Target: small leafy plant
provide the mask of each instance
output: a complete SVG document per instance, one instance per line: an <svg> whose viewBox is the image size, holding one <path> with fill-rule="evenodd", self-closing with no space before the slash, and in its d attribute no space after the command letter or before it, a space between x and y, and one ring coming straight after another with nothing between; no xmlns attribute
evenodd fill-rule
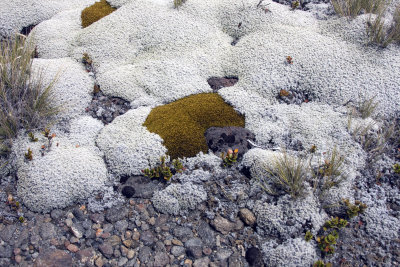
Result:
<svg viewBox="0 0 400 267"><path fill-rule="evenodd" d="M308 242L311 240L312 240L313 236L311 232L309 231L307 231L305 235L305 241Z"/></svg>
<svg viewBox="0 0 400 267"><path fill-rule="evenodd" d="M297 1L293 1L291 4L291 9L293 10L297 9L300 5L300 2L296 0Z"/></svg>
<svg viewBox="0 0 400 267"><path fill-rule="evenodd" d="M393 165L393 170L396 174L400 174L400 164L397 163Z"/></svg>
<svg viewBox="0 0 400 267"><path fill-rule="evenodd" d="M330 263L326 263L322 260L320 260L316 261L313 265L313 267L332 267L332 264Z"/></svg>
<svg viewBox="0 0 400 267"><path fill-rule="evenodd" d="M38 141L38 137L37 139L32 132L29 132L28 135L30 141L33 142L37 142Z"/></svg>
<svg viewBox="0 0 400 267"><path fill-rule="evenodd" d="M33 159L33 154L31 149L29 147L27 153L25 153L25 159L29 161L32 161Z"/></svg>
<svg viewBox="0 0 400 267"><path fill-rule="evenodd" d="M336 229L338 230L347 226L348 223L347 220L340 218L340 219L337 217L335 217L325 222L323 230L324 229L326 231L329 229Z"/></svg>
<svg viewBox="0 0 400 267"><path fill-rule="evenodd" d="M173 160L172 165L173 165L173 169L172 170L170 166L168 166L167 167L165 155L160 158L160 165L159 165L151 169L147 168L141 171L146 177L153 178L158 178L163 179L167 181L169 181L172 176L177 172L180 173L185 170L180 160L177 159Z"/></svg>
<svg viewBox="0 0 400 267"><path fill-rule="evenodd" d="M317 243L322 252L329 255L333 254L335 250L335 245L337 244L337 240L339 236L337 231L335 230L333 230L333 231L327 234L316 238Z"/></svg>
<svg viewBox="0 0 400 267"><path fill-rule="evenodd" d="M347 209L346 212L346 213L349 218L352 218L357 216L362 213L366 210L367 206L366 204L361 202L357 200L352 205L348 199L344 199L342 200Z"/></svg>
<svg viewBox="0 0 400 267"><path fill-rule="evenodd" d="M174 0L174 7L178 9L179 7L180 6L187 1L185 0Z"/></svg>
<svg viewBox="0 0 400 267"><path fill-rule="evenodd" d="M237 160L238 156L238 149L233 150L229 148L226 154L222 152L221 155L221 159L222 157L224 167L229 167L233 165Z"/></svg>

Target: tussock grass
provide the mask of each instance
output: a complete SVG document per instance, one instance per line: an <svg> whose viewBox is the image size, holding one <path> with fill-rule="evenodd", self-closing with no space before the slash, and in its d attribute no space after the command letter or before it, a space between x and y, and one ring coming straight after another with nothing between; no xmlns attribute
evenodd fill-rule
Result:
<svg viewBox="0 0 400 267"><path fill-rule="evenodd" d="M261 188L265 190L268 194L277 194L277 191L282 190L289 194L294 198L302 197L304 194L305 187L304 183L307 177L307 172L305 166L305 161L288 156L286 152L281 156L275 158L271 166L262 166L264 173L258 177Z"/></svg>
<svg viewBox="0 0 400 267"><path fill-rule="evenodd" d="M332 3L335 13L343 17L349 17L353 18L363 13L377 13L381 12L384 7L386 3L386 0L332 0Z"/></svg>
<svg viewBox="0 0 400 267"><path fill-rule="evenodd" d="M17 34L13 39L4 40L0 42L0 141L0 153L7 153L11 145L11 139L16 137L18 130L24 128L28 130L44 127L49 121L49 117L57 113L58 108L51 106L52 94L52 88L57 79L54 79L49 85L44 85L41 73L37 76L33 77L32 72L32 59L35 49L32 43L26 41L25 36Z"/></svg>
<svg viewBox="0 0 400 267"><path fill-rule="evenodd" d="M311 167L313 174L313 184L314 190L317 190L322 194L331 188L339 185L348 177L344 174L344 170L343 165L346 158L340 154L336 147L334 147L331 153L327 155L327 156L324 160L323 164L319 165L319 166L315 172Z"/></svg>
<svg viewBox="0 0 400 267"><path fill-rule="evenodd" d="M373 20L371 15L367 23L367 34L369 38L369 44L376 44L383 48L387 47L390 43L395 42L400 42L400 5L398 5L395 10L392 21L391 21L389 26L385 25L385 20L384 15L386 11L386 8L379 13L377 15Z"/></svg>
<svg viewBox="0 0 400 267"><path fill-rule="evenodd" d="M372 97L372 98L364 100L363 102L359 104L358 109L359 113L360 112L362 120L372 116L375 112L377 107L378 107L378 103L375 99L375 97Z"/></svg>

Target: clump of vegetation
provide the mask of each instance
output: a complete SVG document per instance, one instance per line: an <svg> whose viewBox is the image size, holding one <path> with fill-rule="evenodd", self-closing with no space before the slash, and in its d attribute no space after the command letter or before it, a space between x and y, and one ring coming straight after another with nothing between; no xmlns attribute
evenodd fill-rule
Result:
<svg viewBox="0 0 400 267"><path fill-rule="evenodd" d="M333 230L333 231L327 234L316 238L317 244L318 242L318 247L320 248L322 252L329 255L334 253L335 249L335 245L337 244L337 240L339 236L337 231L335 230Z"/></svg>
<svg viewBox="0 0 400 267"><path fill-rule="evenodd" d="M383 7L384 6L386 1L384 0L332 0L332 3L335 13L343 17L349 17L353 18L359 15L364 12L365 13L376 13L380 12Z"/></svg>
<svg viewBox="0 0 400 267"><path fill-rule="evenodd" d="M34 52L34 47L32 43L26 41L25 36L21 35L16 35L13 39L5 40L0 42L0 154L7 154L10 150L12 139L16 137L18 130L24 128L29 131L30 130L44 127L49 121L52 115L58 113L58 108L51 104L53 96L52 89L57 79L57 77L47 85L43 84L42 74L39 72L34 76L32 75L32 60Z"/></svg>
<svg viewBox="0 0 400 267"><path fill-rule="evenodd" d="M363 102L359 104L358 109L358 110L360 113L362 119L365 119L373 115L375 111L378 106L378 102L375 99L375 97L372 97L372 98L364 100Z"/></svg>
<svg viewBox="0 0 400 267"><path fill-rule="evenodd" d="M373 129L376 127L377 123L373 121L364 126L364 125L357 126L352 129L352 118L354 115L354 111L350 113L348 123L348 128L354 140L361 144L362 148L368 153L368 162L373 162L377 160L379 156L383 154L388 148L388 144L395 133L396 129L396 123L385 123L376 130Z"/></svg>
<svg viewBox="0 0 400 267"><path fill-rule="evenodd" d="M182 4L186 2L186 0L174 0L174 6L175 8L179 8Z"/></svg>
<svg viewBox="0 0 400 267"><path fill-rule="evenodd" d="M332 267L332 264L327 262L326 264L323 260L320 260L316 261L313 265L313 267Z"/></svg>
<svg viewBox="0 0 400 267"><path fill-rule="evenodd" d="M116 8L113 8L106 0L102 0L99 2L97 2L91 6L88 7L83 10L81 14L82 27L85 28L104 17L110 14L116 10Z"/></svg>
<svg viewBox="0 0 400 267"><path fill-rule="evenodd" d="M34 134L31 132L29 132L28 135L30 141L33 142L37 142L38 141L38 137L37 139Z"/></svg>
<svg viewBox="0 0 400 267"><path fill-rule="evenodd" d="M224 167L229 167L233 165L237 160L238 156L238 149L236 149L232 151L232 149L229 149L226 154L222 152L221 155L221 159L222 157Z"/></svg>
<svg viewBox="0 0 400 267"><path fill-rule="evenodd" d="M308 242L312 240L313 236L311 232L309 231L307 231L305 235L305 241Z"/></svg>
<svg viewBox="0 0 400 267"><path fill-rule="evenodd" d="M142 170L142 173L146 176L150 178L157 178L169 181L172 176L176 173L180 173L186 169L183 166L181 161L177 159L172 160L172 165L173 167L167 165L165 156L160 157L160 164L157 166L153 168L149 169L149 168Z"/></svg>
<svg viewBox="0 0 400 267"><path fill-rule="evenodd" d="M352 218L357 216L365 211L367 207L367 205L357 200L352 205L348 199L344 199L343 202L346 207L346 213L349 218Z"/></svg>
<svg viewBox="0 0 400 267"><path fill-rule="evenodd" d="M335 246L339 237L338 231L342 228L346 227L348 223L347 220L341 219L340 220L337 216L325 222L323 229L324 230L324 234L323 235L316 238L316 242L318 243L318 247L320 248L322 252L329 255L334 253L335 249Z"/></svg>
<svg viewBox="0 0 400 267"><path fill-rule="evenodd" d="M325 161L318 167L316 171L312 169L313 177L314 190L318 189L322 193L331 188L338 185L344 181L346 177L343 173L343 165L345 158L341 156L335 146L329 156L323 160ZM312 147L311 150L315 152L316 148Z"/></svg>
<svg viewBox="0 0 400 267"><path fill-rule="evenodd" d="M386 11L387 7L382 9L373 20L371 15L367 23L367 32L369 39L369 43L373 44L377 44L379 46L383 48L387 47L390 43L395 42L400 42L400 4L395 10L392 20L389 26L386 26L385 23L384 15Z"/></svg>
<svg viewBox="0 0 400 267"><path fill-rule="evenodd" d="M84 65L87 72L93 72L94 74L93 62L92 58L87 54L89 53L84 53L82 58L82 62Z"/></svg>
<svg viewBox="0 0 400 267"><path fill-rule="evenodd" d="M216 93L207 93L205 94L198 94L189 96L163 106L156 107L151 111L143 125L151 132L158 134L163 138L165 147L167 147L169 156L173 159L187 157L192 157L201 151L207 154L208 148L204 134L207 129L211 127L218 127L233 126L244 127L245 123L244 117L239 114Z"/></svg>
<svg viewBox="0 0 400 267"><path fill-rule="evenodd" d="M282 190L290 195L294 198L300 197L304 195L305 186L304 183L307 177L307 174L305 166L305 162L301 159L296 159L287 155L287 153L283 153L283 155L274 159L272 166L263 166L263 170L265 171L265 175L259 177L260 186L267 192L271 194L276 194L276 190L271 188L270 183L272 182L273 186L278 190Z"/></svg>
<svg viewBox="0 0 400 267"><path fill-rule="evenodd" d="M300 5L300 2L296 0L297 1L293 1L291 4L291 9L293 10L297 9Z"/></svg>
<svg viewBox="0 0 400 267"><path fill-rule="evenodd" d="M29 161L32 161L33 159L33 153L31 149L29 147L27 153L25 153L25 159Z"/></svg>
<svg viewBox="0 0 400 267"><path fill-rule="evenodd" d="M338 229L338 230L347 226L348 222L347 220L340 218L339 220L339 217L335 217L325 222L323 229L326 231L330 228L333 229Z"/></svg>
<svg viewBox="0 0 400 267"><path fill-rule="evenodd" d="M282 97L287 97L291 95L289 91L282 89L281 89L279 93L279 96Z"/></svg>
<svg viewBox="0 0 400 267"><path fill-rule="evenodd" d="M393 165L393 170L396 174L400 174L400 164L397 163Z"/></svg>

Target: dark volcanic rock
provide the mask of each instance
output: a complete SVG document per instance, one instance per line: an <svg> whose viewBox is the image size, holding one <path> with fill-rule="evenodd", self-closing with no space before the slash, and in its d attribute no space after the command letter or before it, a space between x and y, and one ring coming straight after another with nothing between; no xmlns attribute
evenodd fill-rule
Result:
<svg viewBox="0 0 400 267"><path fill-rule="evenodd" d="M155 181L154 181L147 177L141 176L132 176L124 180L122 185L120 187L121 192L125 197L129 198L133 197L138 198L144 198L148 199L152 198L154 192L162 189L162 184L160 184Z"/></svg>
<svg viewBox="0 0 400 267"><path fill-rule="evenodd" d="M215 153L217 152L219 153L223 152L226 153L228 149L239 149L239 156L241 156L248 151L251 147L250 143L246 140L249 140L255 142L255 135L247 129L239 127L230 126L228 127L211 127L205 131L205 135L208 147Z"/></svg>
<svg viewBox="0 0 400 267"><path fill-rule="evenodd" d="M23 29L19 32L22 34L26 36L30 35L29 34L33 29L36 25L28 25L28 26L21 28Z"/></svg>
<svg viewBox="0 0 400 267"><path fill-rule="evenodd" d="M232 86L237 83L239 79L236 77L212 77L207 80L207 81L210 86L213 90L215 92L224 87L228 87Z"/></svg>
<svg viewBox="0 0 400 267"><path fill-rule="evenodd" d="M249 266L260 267L264 266L261 252L258 248L254 247L250 247L246 252L246 256L245 257L248 262L251 265Z"/></svg>
<svg viewBox="0 0 400 267"><path fill-rule="evenodd" d="M125 196L125 197L130 198L133 196L134 196L135 192L135 189L133 187L129 186L124 186L122 189L121 193Z"/></svg>

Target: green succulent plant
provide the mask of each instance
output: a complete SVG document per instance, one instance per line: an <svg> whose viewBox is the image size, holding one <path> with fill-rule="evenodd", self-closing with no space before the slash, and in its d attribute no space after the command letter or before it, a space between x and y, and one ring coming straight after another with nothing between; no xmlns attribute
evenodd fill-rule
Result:
<svg viewBox="0 0 400 267"><path fill-rule="evenodd" d="M335 229L340 229L346 227L348 223L347 220L336 217L332 218L331 219L331 220L325 222L324 227L325 232L328 228Z"/></svg>
<svg viewBox="0 0 400 267"><path fill-rule="evenodd" d="M330 263L324 263L324 262L323 260L320 260L316 261L313 265L313 267L332 267L332 264Z"/></svg>
<svg viewBox="0 0 400 267"><path fill-rule="evenodd" d="M147 168L141 171L146 176L150 178L158 178L163 179L167 181L171 180L170 179L173 175L173 173L179 172L179 173L185 170L180 160L177 159L173 160L172 165L173 165L173 169L171 169L171 167L167 165L165 156L160 157L160 164L157 166L151 169Z"/></svg>
<svg viewBox="0 0 400 267"><path fill-rule="evenodd" d="M397 163L393 165L393 169L396 174L400 174L400 164Z"/></svg>
<svg viewBox="0 0 400 267"><path fill-rule="evenodd" d="M311 241L311 240L313 237L312 233L309 231L307 231L305 235L305 241L307 242Z"/></svg>
<svg viewBox="0 0 400 267"><path fill-rule="evenodd" d="M232 151L232 149L229 149L225 156L225 153L221 153L221 159L222 157L224 167L229 167L233 165L237 160L238 156L238 149L236 149Z"/></svg>
<svg viewBox="0 0 400 267"><path fill-rule="evenodd" d="M366 210L367 206L366 204L361 202L357 200L352 205L348 199L344 199L342 200L346 207L347 208L346 212L349 218L352 218L357 216L362 213Z"/></svg>
<svg viewBox="0 0 400 267"><path fill-rule="evenodd" d="M28 135L30 141L33 142L37 142L38 141L38 137L37 139L34 134L31 132L29 132Z"/></svg>

